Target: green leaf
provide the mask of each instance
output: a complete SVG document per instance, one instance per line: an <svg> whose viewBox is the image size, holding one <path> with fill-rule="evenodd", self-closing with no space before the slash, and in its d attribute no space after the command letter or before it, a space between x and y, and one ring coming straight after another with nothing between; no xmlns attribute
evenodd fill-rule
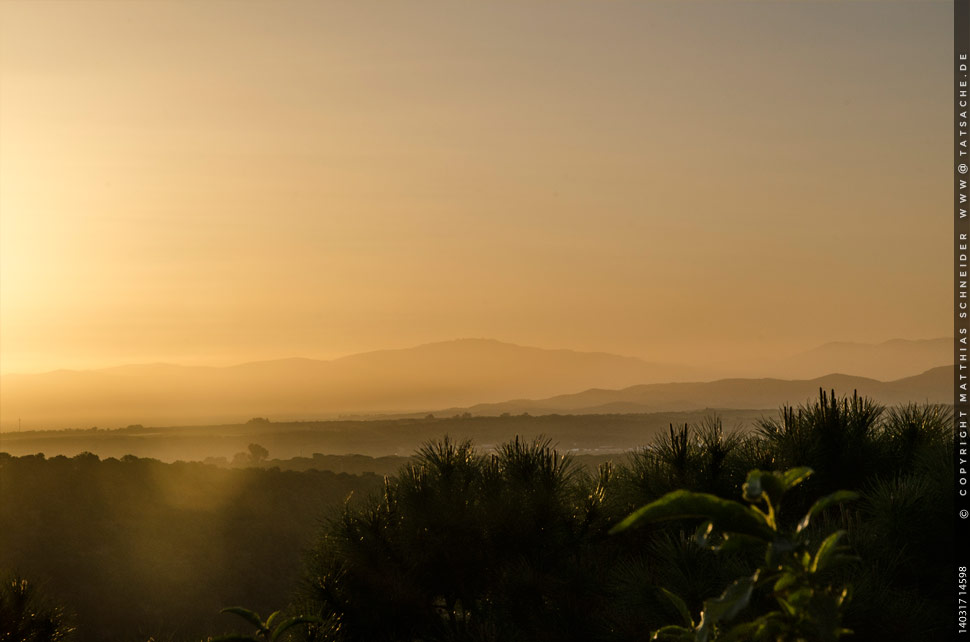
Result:
<svg viewBox="0 0 970 642"><path fill-rule="evenodd" d="M209 642L262 642L256 637L235 634L228 635L210 638Z"/></svg>
<svg viewBox="0 0 970 642"><path fill-rule="evenodd" d="M693 630L675 625L669 625L661 628L654 632L650 639L664 642L694 642L695 636Z"/></svg>
<svg viewBox="0 0 970 642"><path fill-rule="evenodd" d="M816 501L814 505L811 507L797 526L796 533L801 533L809 524L812 518L830 506L841 503L858 499L859 494L853 491L839 490Z"/></svg>
<svg viewBox="0 0 970 642"><path fill-rule="evenodd" d="M823 570L833 561L835 560L839 541L846 533L843 529L833 533L824 540L819 547L815 555L809 570L813 573Z"/></svg>
<svg viewBox="0 0 970 642"><path fill-rule="evenodd" d="M774 592L780 592L787 588L796 582L798 578L794 573L786 572L778 579L773 588Z"/></svg>
<svg viewBox="0 0 970 642"><path fill-rule="evenodd" d="M795 606L790 603L787 599L780 597L775 598L779 604L784 610L788 616L793 617L796 615L796 610Z"/></svg>
<svg viewBox="0 0 970 642"><path fill-rule="evenodd" d="M675 606L683 621L687 627L693 628L695 624L686 604L680 597L663 587L659 587L660 592Z"/></svg>
<svg viewBox="0 0 970 642"><path fill-rule="evenodd" d="M745 505L720 498L714 495L683 490L678 490L667 494L655 501L636 510L611 529L610 533L616 533L627 529L641 521L657 521L700 517L710 519L718 529L727 532L740 533L768 541L774 537L774 530L769 526L763 513Z"/></svg>
<svg viewBox="0 0 970 642"><path fill-rule="evenodd" d="M804 613L807 612L809 606L815 594L814 588L808 587L804 587L789 594L787 601L796 609Z"/></svg>
<svg viewBox="0 0 970 642"><path fill-rule="evenodd" d="M754 503L766 498L770 502L777 502L781 498L785 491L784 482L781 476L775 473L755 469L749 472L742 488L743 492L743 497L746 501Z"/></svg>
<svg viewBox="0 0 970 642"><path fill-rule="evenodd" d="M764 546L764 542L762 539L738 533L729 533L724 535L722 543L714 549L717 551L725 553L748 549L756 545L760 546Z"/></svg>
<svg viewBox="0 0 970 642"><path fill-rule="evenodd" d="M801 552L800 560L801 566L807 571L809 570L812 561L812 557L808 551Z"/></svg>
<svg viewBox="0 0 970 642"><path fill-rule="evenodd" d="M267 617L264 625L267 630L272 629L273 624L280 614L280 611L276 611Z"/></svg>
<svg viewBox="0 0 970 642"><path fill-rule="evenodd" d="M790 469L783 474L782 477L785 489L786 492L799 484L812 475L814 472L810 467L799 467Z"/></svg>
<svg viewBox="0 0 970 642"><path fill-rule="evenodd" d="M745 482L742 487L743 495L743 499L750 502L756 502L761 500L765 491L763 484L763 477L765 473L757 469L749 472Z"/></svg>
<svg viewBox="0 0 970 642"><path fill-rule="evenodd" d="M720 597L705 601L700 624L697 630L696 642L706 642L715 627L721 622L730 620L748 606L757 578L757 573L752 577L740 578L727 587Z"/></svg>
<svg viewBox="0 0 970 642"><path fill-rule="evenodd" d="M783 497L789 490L803 481L813 474L813 469L806 467L798 467L781 473L757 470L750 471L743 487L743 497L747 502L756 503L764 500L768 507L768 523L773 523L774 515L780 504Z"/></svg>
<svg viewBox="0 0 970 642"><path fill-rule="evenodd" d="M264 630L264 624L260 618L255 612L240 606L234 606L222 609L220 613L231 613L243 618L249 622L259 630Z"/></svg>

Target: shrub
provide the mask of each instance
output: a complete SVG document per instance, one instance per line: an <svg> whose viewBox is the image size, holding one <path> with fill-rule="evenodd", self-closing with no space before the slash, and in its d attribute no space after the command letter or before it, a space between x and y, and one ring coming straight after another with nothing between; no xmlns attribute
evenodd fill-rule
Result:
<svg viewBox="0 0 970 642"><path fill-rule="evenodd" d="M62 608L52 606L37 594L35 587L27 580L15 574L8 574L0 585L0 640L14 642L53 642L69 639L74 629L68 625Z"/></svg>
<svg viewBox="0 0 970 642"><path fill-rule="evenodd" d="M695 537L699 544L721 552L754 545L765 548L764 563L749 576L741 577L728 586L719 597L705 601L699 622L695 622L684 600L665 588L661 589L678 611L684 624L663 626L654 633L652 639L688 642L731 641L797 642L803 640L831 642L850 632L841 626L842 612L849 589L833 586L825 575L844 558L838 545L847 532L839 530L822 539L810 526L813 518L830 506L856 498L856 493L839 491L817 501L793 529L781 527L779 517L782 499L786 493L811 475L811 468L795 468L782 473L755 471L749 472L742 496L748 504L726 500L713 495L683 490L675 491L637 510L615 527L612 532L621 532L641 522L695 518L705 518ZM769 601L774 603L769 611L763 605Z"/></svg>

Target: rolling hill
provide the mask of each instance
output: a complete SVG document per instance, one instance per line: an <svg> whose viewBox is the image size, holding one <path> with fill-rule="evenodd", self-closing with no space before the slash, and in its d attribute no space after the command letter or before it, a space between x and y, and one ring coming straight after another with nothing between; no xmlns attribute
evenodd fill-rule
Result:
<svg viewBox="0 0 970 642"><path fill-rule="evenodd" d="M253 416L270 416L276 419L317 419L352 413L364 414L418 412L436 408L502 400L520 396L541 397L595 387L622 387L640 383L705 379L704 373L694 368L660 364L614 354L540 349L481 339L467 339L422 345L411 349L375 351L329 361L296 358L248 363L229 367L189 367L166 364L130 365L91 371L60 371L28 375L4 375L0 381L0 429L15 430L20 418L23 428L114 427L137 423L159 425L243 421Z"/></svg>
<svg viewBox="0 0 970 642"><path fill-rule="evenodd" d="M807 351L758 365L756 371L760 375L788 379L810 379L836 372L885 381L912 376L935 367L953 363L953 338L939 338L926 340L913 340L895 339L880 343L830 342Z"/></svg>
<svg viewBox="0 0 970 642"><path fill-rule="evenodd" d="M729 409L776 409L785 404L797 404L817 397L819 389L834 390L839 396L857 391L887 406L912 402L952 403L952 366L943 366L926 371L919 375L886 382L868 378L837 374L806 380L756 379L726 379L708 382L637 385L617 390L599 389L535 400L522 399L496 404L479 404L464 408L450 408L439 412L445 415L468 412L474 415L495 415L506 413L555 414L647 413L698 410L706 408Z"/></svg>
<svg viewBox="0 0 970 642"><path fill-rule="evenodd" d="M227 367L191 367L168 364L140 364L85 371L62 370L39 374L0 377L0 430L38 429L105 427L114 428L131 424L172 425L235 423L257 416L282 420L326 419L342 416L400 415L436 411L482 414L521 413L636 413L705 408L775 408L784 402L798 402L814 395L819 387L850 391L854 389L888 403L912 400L948 401L950 382L942 368L906 378L829 375L841 363L851 375L874 369L916 375L920 364L945 365L952 341L945 339L918 342L896 341L877 345L831 344L781 361L785 371L815 371L823 368L827 376L723 379L711 371L604 353L540 349L484 339L461 339L404 349L369 352L328 361L299 358L254 362Z"/></svg>

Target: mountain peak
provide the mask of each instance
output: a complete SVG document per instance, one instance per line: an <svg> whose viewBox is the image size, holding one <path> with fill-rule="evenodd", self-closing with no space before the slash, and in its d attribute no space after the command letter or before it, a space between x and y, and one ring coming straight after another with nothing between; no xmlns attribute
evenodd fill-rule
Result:
<svg viewBox="0 0 970 642"><path fill-rule="evenodd" d="M810 379L834 372L842 372L856 376L863 376L883 381L898 379L920 373L934 367L952 364L953 338L920 339L916 340L897 338L878 343L866 343L843 341L825 343L810 350L787 357L766 365L765 370L784 378L795 379Z"/></svg>

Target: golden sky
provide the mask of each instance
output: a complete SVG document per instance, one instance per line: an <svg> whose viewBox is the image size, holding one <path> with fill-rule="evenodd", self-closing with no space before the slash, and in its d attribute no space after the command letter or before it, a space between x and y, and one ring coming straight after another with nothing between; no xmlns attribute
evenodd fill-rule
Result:
<svg viewBox="0 0 970 642"><path fill-rule="evenodd" d="M526 345L609 351L663 361L694 362L796 352L824 342L930 338L950 335L950 2L578 2L574 0L460 3L414 2L0 2L0 371L23 372L155 361L213 365L287 356L321 357L463 337L489 337Z"/></svg>

